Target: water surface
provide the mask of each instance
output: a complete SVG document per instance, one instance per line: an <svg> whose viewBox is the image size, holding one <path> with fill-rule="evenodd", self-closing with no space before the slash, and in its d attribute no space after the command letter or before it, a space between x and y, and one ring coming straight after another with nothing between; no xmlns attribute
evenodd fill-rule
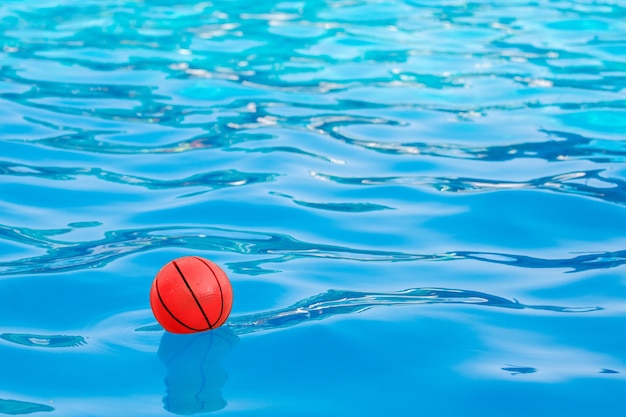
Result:
<svg viewBox="0 0 626 417"><path fill-rule="evenodd" d="M0 414L38 414L66 416L160 416L208 413L243 416L434 415L440 416L623 415L626 326L624 266L626 259L626 3L619 1L336 1L254 2L241 0L204 2L154 0L130 1L11 0L0 3L0 353L3 363ZM229 323L216 331L183 336L164 333L149 310L148 292L155 273L169 260L184 255L206 256L222 266L231 278L236 297Z"/></svg>

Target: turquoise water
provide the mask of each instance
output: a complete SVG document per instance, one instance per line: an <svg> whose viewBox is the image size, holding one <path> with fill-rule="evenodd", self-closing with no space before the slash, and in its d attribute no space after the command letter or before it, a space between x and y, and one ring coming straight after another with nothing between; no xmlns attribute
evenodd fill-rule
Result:
<svg viewBox="0 0 626 417"><path fill-rule="evenodd" d="M157 416L201 414L244 416L623 416L626 367L626 275L626 3L622 1L334 1L254 2L7 0L0 2L0 413L70 416ZM223 267L232 280L236 300L228 323L218 330L185 336L164 333L149 310L149 290L154 275L164 263L183 255L205 256Z"/></svg>

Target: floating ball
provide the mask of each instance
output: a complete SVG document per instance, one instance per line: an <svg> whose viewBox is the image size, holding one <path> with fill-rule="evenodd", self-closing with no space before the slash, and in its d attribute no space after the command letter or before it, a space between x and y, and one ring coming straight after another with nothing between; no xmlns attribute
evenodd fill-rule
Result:
<svg viewBox="0 0 626 417"><path fill-rule="evenodd" d="M167 263L157 274L151 287L150 298L151 307L157 321L168 331L174 333L194 333L214 329L222 325L228 317L232 308L233 294L230 282L224 271L214 263L204 258L192 256L186 256Z"/></svg>

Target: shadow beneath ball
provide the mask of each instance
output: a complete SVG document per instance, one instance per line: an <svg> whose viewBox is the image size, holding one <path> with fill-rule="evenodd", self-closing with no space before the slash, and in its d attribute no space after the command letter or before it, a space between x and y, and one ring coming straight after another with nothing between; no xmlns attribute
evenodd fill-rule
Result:
<svg viewBox="0 0 626 417"><path fill-rule="evenodd" d="M227 403L222 396L221 390L228 378L227 372L221 367L220 362L234 346L238 341L238 337L225 327L210 331L193 334L173 334L165 331L160 342L158 356L167 369L167 373L165 378L166 394L163 400L164 408L169 412L180 415L189 415L201 413L206 413L223 409Z"/></svg>

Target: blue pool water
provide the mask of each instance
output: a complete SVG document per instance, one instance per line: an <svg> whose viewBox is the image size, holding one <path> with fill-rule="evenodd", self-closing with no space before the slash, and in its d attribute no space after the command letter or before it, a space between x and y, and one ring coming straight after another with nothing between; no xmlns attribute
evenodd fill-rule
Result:
<svg viewBox="0 0 626 417"><path fill-rule="evenodd" d="M0 413L69 416L161 416L209 413L236 416L623 416L626 384L626 236L626 2L618 0L520 1L340 0L336 1L4 0L0 10ZM232 281L236 299L228 324L215 331L185 336L164 333L149 310L149 289L155 273L169 260L186 255L204 256L224 267Z"/></svg>

